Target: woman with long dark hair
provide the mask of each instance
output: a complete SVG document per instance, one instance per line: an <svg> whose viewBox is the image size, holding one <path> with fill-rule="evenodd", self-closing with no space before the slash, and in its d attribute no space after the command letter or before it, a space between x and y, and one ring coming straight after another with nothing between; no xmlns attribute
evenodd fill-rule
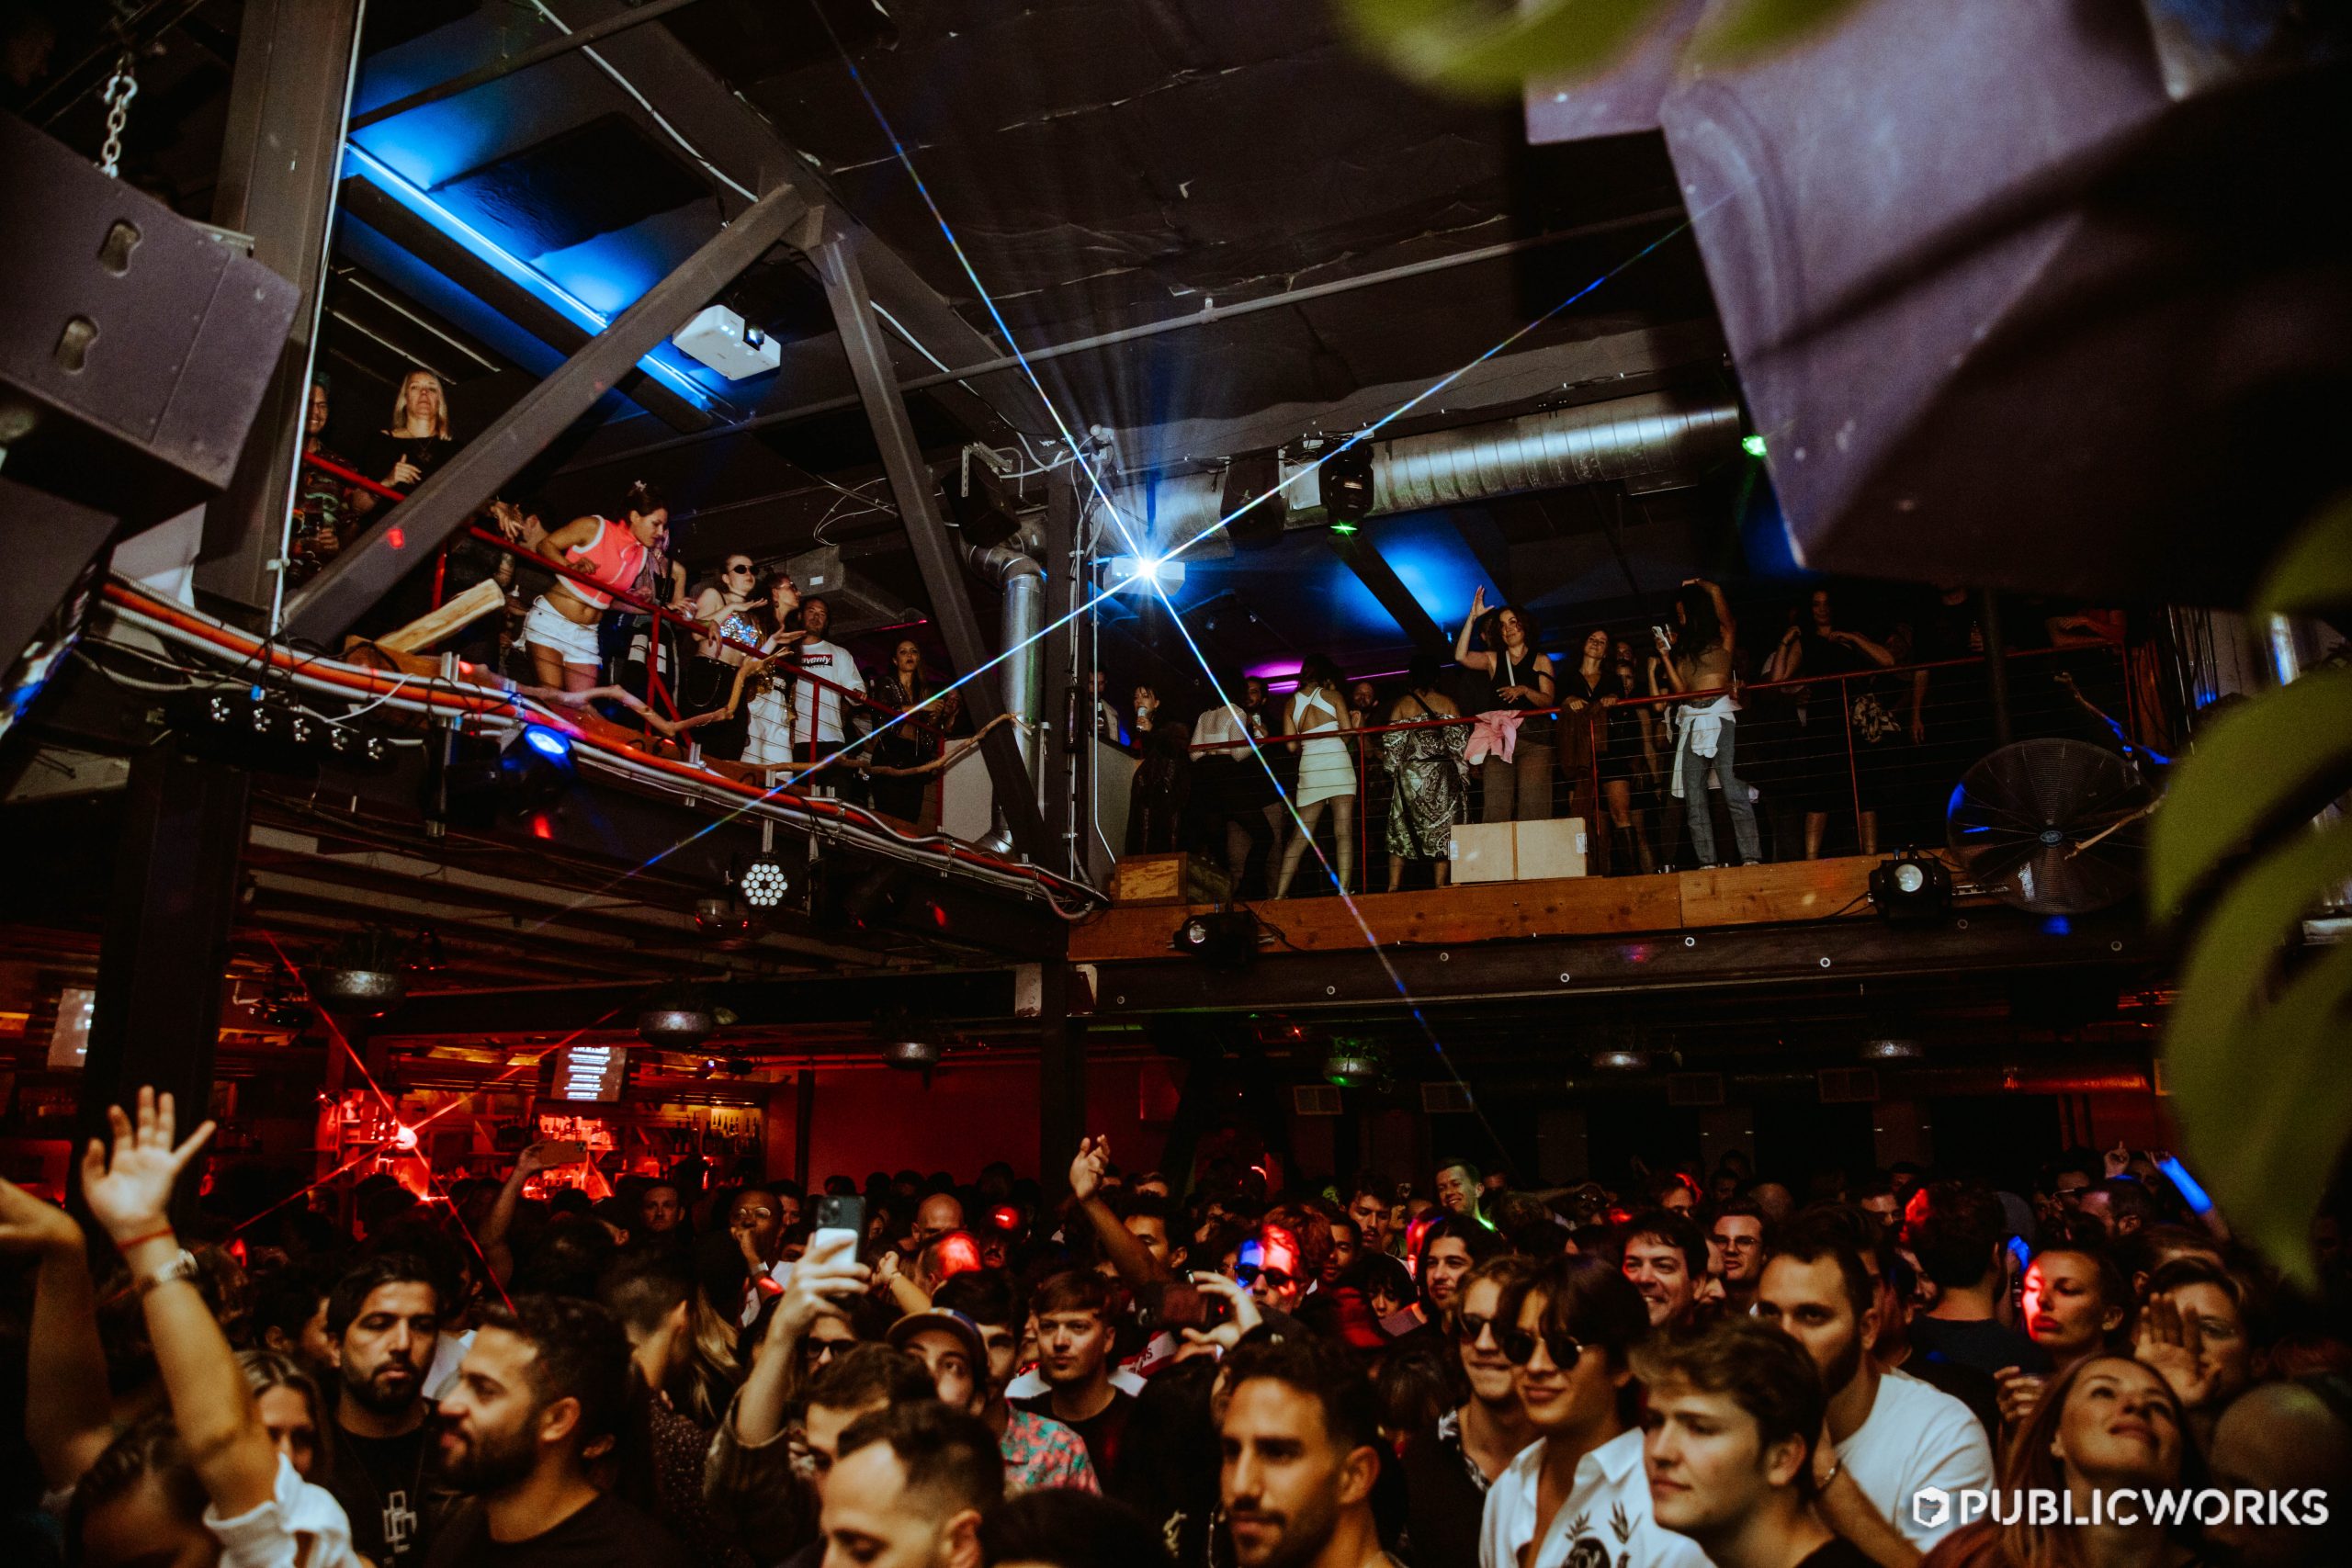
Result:
<svg viewBox="0 0 2352 1568"><path fill-rule="evenodd" d="M902 637L894 647L888 667L875 679L867 695L899 713L910 713L935 694L922 669L922 648L912 637ZM932 760L937 750L935 739L940 716L933 712L900 722L892 722L868 745L872 761L892 768L915 768ZM876 809L911 824L921 823L929 780L919 775L888 775L869 774L870 800Z"/></svg>
<svg viewBox="0 0 2352 1568"><path fill-rule="evenodd" d="M602 658L596 630L611 602L609 590L629 591L636 587L650 549L663 535L668 520L667 503L657 487L640 479L628 487L619 520L594 514L584 515L547 535L538 545L539 555L588 578L558 577L534 603L524 626L539 684L557 690L583 691L598 685Z"/></svg>
<svg viewBox="0 0 2352 1568"><path fill-rule="evenodd" d="M680 707L690 716L726 707L736 688L736 671L767 632L761 623L761 578L753 557L740 551L727 555L716 578L697 593L691 609L701 636L680 688ZM704 728L697 739L706 756L732 761L741 759L747 737L745 722L741 714Z"/></svg>
<svg viewBox="0 0 2352 1568"><path fill-rule="evenodd" d="M779 571L769 581L758 615L760 656L745 660L737 669L730 708L747 718L742 761L764 769L780 768L796 761L793 746L792 657L794 647L807 636L800 624L797 588L788 574Z"/></svg>
<svg viewBox="0 0 2352 1568"><path fill-rule="evenodd" d="M1355 773L1348 744L1336 734L1346 723L1346 700L1340 672L1329 658L1315 653L1303 660L1297 687L1283 708L1283 731L1293 737L1288 748L1300 758L1294 802L1299 819L1298 829L1285 852L1274 897L1284 897L1328 805L1333 823L1337 883L1342 893L1351 886L1355 852Z"/></svg>
<svg viewBox="0 0 2352 1568"><path fill-rule="evenodd" d="M1709 797L1709 775L1720 787L1742 863L1758 863L1761 857L1756 817L1748 787L1735 771L1737 702L1733 685L1736 625L1719 585L1696 578L1685 581L1674 604L1678 627L1670 639L1661 627L1657 635L1666 677L1672 690L1689 699L1679 710L1672 792L1682 796L1692 849L1702 868L1716 863L1716 845Z"/></svg>
<svg viewBox="0 0 2352 1568"><path fill-rule="evenodd" d="M1521 607L1506 604L1488 609L1483 585L1475 592L1469 615L1457 636L1454 652L1458 664L1487 676L1491 694L1482 712L1512 716L1499 730L1507 744L1484 753L1480 765L1482 823L1548 819L1553 816L1553 776L1557 755L1552 710L1555 705L1554 662L1533 647L1537 628L1532 617ZM1471 647L1474 631L1483 647Z"/></svg>
<svg viewBox="0 0 2352 1568"><path fill-rule="evenodd" d="M1833 591L1824 586L1810 592L1801 619L1784 634L1766 666L1765 680L1779 682L1808 677L1796 700L1802 775L1799 785L1804 807L1804 858L1819 859L1831 812L1859 807L1857 850L1873 855L1877 848L1876 789L1884 768L1875 755L1865 760L1859 752L1885 747L1887 755L1902 739L1888 694L1873 690L1872 682L1810 678L1846 676L1894 665L1898 660L1891 648L1838 625ZM1849 760L1847 750L1849 734L1859 754Z"/></svg>
<svg viewBox="0 0 2352 1568"><path fill-rule="evenodd" d="M1618 876L1650 868L1650 852L1633 815L1633 778L1638 758L1639 737L1633 713L1620 707L1631 692L1612 654L1612 640L1606 627L1594 627L1582 640L1577 660L1557 677L1559 701L1566 711L1561 755L1573 798L1590 777L1599 777L1600 796L1595 811L1605 809L1609 829L1608 872Z"/></svg>
<svg viewBox="0 0 2352 1568"><path fill-rule="evenodd" d="M1440 688L1440 669L1434 653L1416 652L1408 668L1407 688L1385 716L1391 728L1380 734L1381 756L1393 782L1385 839L1389 858L1388 892L1399 891L1407 861L1431 862L1436 887L1449 884L1451 832L1464 812L1467 796L1466 726L1459 722L1459 708Z"/></svg>

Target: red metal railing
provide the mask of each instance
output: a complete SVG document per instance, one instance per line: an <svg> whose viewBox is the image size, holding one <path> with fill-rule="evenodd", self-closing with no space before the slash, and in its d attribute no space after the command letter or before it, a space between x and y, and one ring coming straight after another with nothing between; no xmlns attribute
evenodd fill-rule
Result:
<svg viewBox="0 0 2352 1568"><path fill-rule="evenodd" d="M658 700L673 721L682 716L660 676L660 667L665 626L674 626L695 641L715 643L754 658L767 657L757 645L741 642L695 618L684 617L656 603L605 583L590 574L477 525L467 530L473 538L529 563L534 568L582 584L616 603L642 612L650 618L647 657L648 701ZM304 463L349 485L396 502L406 500L406 495L348 468L313 454L304 454ZM901 713L861 692L796 668L791 679L835 693L843 704L868 709L886 719L896 719ZM941 741L937 727L911 719L899 726L935 750ZM435 609L444 602L448 547L445 545L436 557L433 594Z"/></svg>
<svg viewBox="0 0 2352 1568"><path fill-rule="evenodd" d="M1995 747L1995 723L1981 656L1739 684L1735 771L1743 783L1758 787L1759 835L1767 818L1806 818L1790 841L1771 842L1767 858L1787 860L1831 848L1834 818L1857 852L1889 852L1908 843L1940 844L1943 803L1968 766ZM1670 792L1678 747L1670 709L1713 694L1643 693L1578 711L1565 705L1528 713L1521 720L1556 717L1555 768L1567 788L1553 790L1555 814L1585 818L1591 868L1619 874L1632 868L1611 863L1623 847L1611 834L1616 803L1626 807L1635 855L1663 865L1675 856L1688 807ZM2111 716L2113 731L2137 744L2139 705L2124 644L2098 642L2010 653L2010 730L2016 739L2062 734L2115 739L2093 714ZM1476 725L1477 714L1400 723L1372 724L1317 733L1354 743L1360 869L1371 887L1371 829L1395 802L1379 738L1403 730ZM1893 726L1875 741L1857 739L1856 710L1867 699L1878 706L1873 721ZM1248 769L1259 766L1236 741L1195 742L1191 752L1235 754ZM1279 771L1294 737L1269 734L1258 743ZM1464 786L1456 821L1475 822L1473 791ZM1278 827L1274 860L1297 829L1285 818ZM1727 858L1733 837L1717 824L1718 858ZM2049 671L2049 680L2019 679L2038 670Z"/></svg>

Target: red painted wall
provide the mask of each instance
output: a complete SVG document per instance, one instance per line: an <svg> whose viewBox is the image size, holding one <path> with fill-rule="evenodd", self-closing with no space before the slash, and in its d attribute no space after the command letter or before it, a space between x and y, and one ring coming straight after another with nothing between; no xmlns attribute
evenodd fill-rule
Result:
<svg viewBox="0 0 2352 1568"><path fill-rule="evenodd" d="M1003 1159L1023 1176L1038 1176L1038 1069L1033 1063L991 1066L957 1064L935 1073L928 1090L915 1075L865 1069L817 1072L809 1170L814 1183L839 1173L861 1182L871 1170L944 1170L967 1181L989 1160ZM1113 1161L1130 1172L1152 1168L1159 1158L1167 1130L1165 1120L1145 1120L1146 1108L1161 1117L1173 1111L1171 1064L1157 1059L1088 1064L1089 1131L1110 1136ZM788 1174L793 1170L793 1093L788 1088L770 1103L768 1145L771 1173Z"/></svg>

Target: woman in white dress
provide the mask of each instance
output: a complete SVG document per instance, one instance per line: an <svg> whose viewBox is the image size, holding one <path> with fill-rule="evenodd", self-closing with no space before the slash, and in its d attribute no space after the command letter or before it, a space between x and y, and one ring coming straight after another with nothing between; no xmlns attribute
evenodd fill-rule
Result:
<svg viewBox="0 0 2352 1568"><path fill-rule="evenodd" d="M731 713L747 703L748 728L742 757L743 762L764 769L777 769L794 762L790 675L785 669L793 647L807 635L799 625L797 588L788 575L780 572L773 581L762 621L765 632L759 660L747 660L738 667Z"/></svg>
<svg viewBox="0 0 2352 1568"><path fill-rule="evenodd" d="M1351 885L1355 853L1355 773L1349 742L1339 736L1347 726L1348 705L1339 671L1326 656L1311 654L1302 664L1298 686L1284 708L1283 732L1295 738L1288 744L1300 759L1295 800L1300 829L1286 850L1274 896L1286 897L1299 863L1308 849L1326 806L1330 808L1335 841L1335 868L1342 892Z"/></svg>

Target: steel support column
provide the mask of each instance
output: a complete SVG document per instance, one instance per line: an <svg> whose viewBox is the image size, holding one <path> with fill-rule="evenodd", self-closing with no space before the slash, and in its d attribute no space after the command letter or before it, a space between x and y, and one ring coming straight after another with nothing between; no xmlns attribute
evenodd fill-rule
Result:
<svg viewBox="0 0 2352 1568"><path fill-rule="evenodd" d="M183 1134L204 1119L211 1096L215 1048L246 826L250 776L233 767L186 759L166 741L134 757L125 796L125 820L115 849L115 874L100 949L96 995L81 1086L79 1122L84 1139L102 1131L109 1104L130 1105L144 1084L175 1095ZM192 1203L198 1183L188 1180L179 1189L178 1202Z"/></svg>
<svg viewBox="0 0 2352 1568"><path fill-rule="evenodd" d="M818 268L937 623L959 672L977 671L998 653L984 640L965 584L965 576L941 517L935 481L921 452L880 333L856 255L844 236L830 233L809 253ZM1000 727L981 741L996 799L1021 854L1043 864L1052 852L1033 781L1024 766L1012 734ZM993 670L964 687L975 727L986 726L1005 711L1002 683Z"/></svg>
<svg viewBox="0 0 2352 1568"><path fill-rule="evenodd" d="M780 239L811 210L792 186L779 186L735 219L427 479L351 549L345 551L290 603L285 623L289 637L332 643L411 570L459 532L477 511L597 400L618 378Z"/></svg>
<svg viewBox="0 0 2352 1568"><path fill-rule="evenodd" d="M1367 588L1419 650L1440 650L1448 647L1448 638L1365 534L1328 534L1333 550Z"/></svg>
<svg viewBox="0 0 2352 1568"><path fill-rule="evenodd" d="M300 292L292 331L277 351L277 365L227 491L208 506L197 579L200 589L254 609L271 607L276 598L273 565L280 556L304 425L343 139L356 69L357 34L366 0L247 0L243 12L212 220L254 237L254 258L295 284Z"/></svg>
<svg viewBox="0 0 2352 1568"><path fill-rule="evenodd" d="M1086 621L1080 616L1048 635L1044 663L1043 730L1035 751L1054 846L1049 851L1048 869L1085 878L1083 803L1091 792L1081 787L1082 770L1091 773L1093 754L1091 706L1083 698L1090 686L1080 669ZM1047 570L1049 589L1046 598L1047 624L1069 615L1082 581L1076 569L1075 539L1080 504L1074 481L1066 468L1050 476L1041 558Z"/></svg>
<svg viewBox="0 0 2352 1568"><path fill-rule="evenodd" d="M1085 1021L1069 1016L1071 973L1068 964L1052 960L1041 965L1039 1100L1040 1119L1039 1177L1050 1200L1067 1194L1067 1171L1086 1130Z"/></svg>

